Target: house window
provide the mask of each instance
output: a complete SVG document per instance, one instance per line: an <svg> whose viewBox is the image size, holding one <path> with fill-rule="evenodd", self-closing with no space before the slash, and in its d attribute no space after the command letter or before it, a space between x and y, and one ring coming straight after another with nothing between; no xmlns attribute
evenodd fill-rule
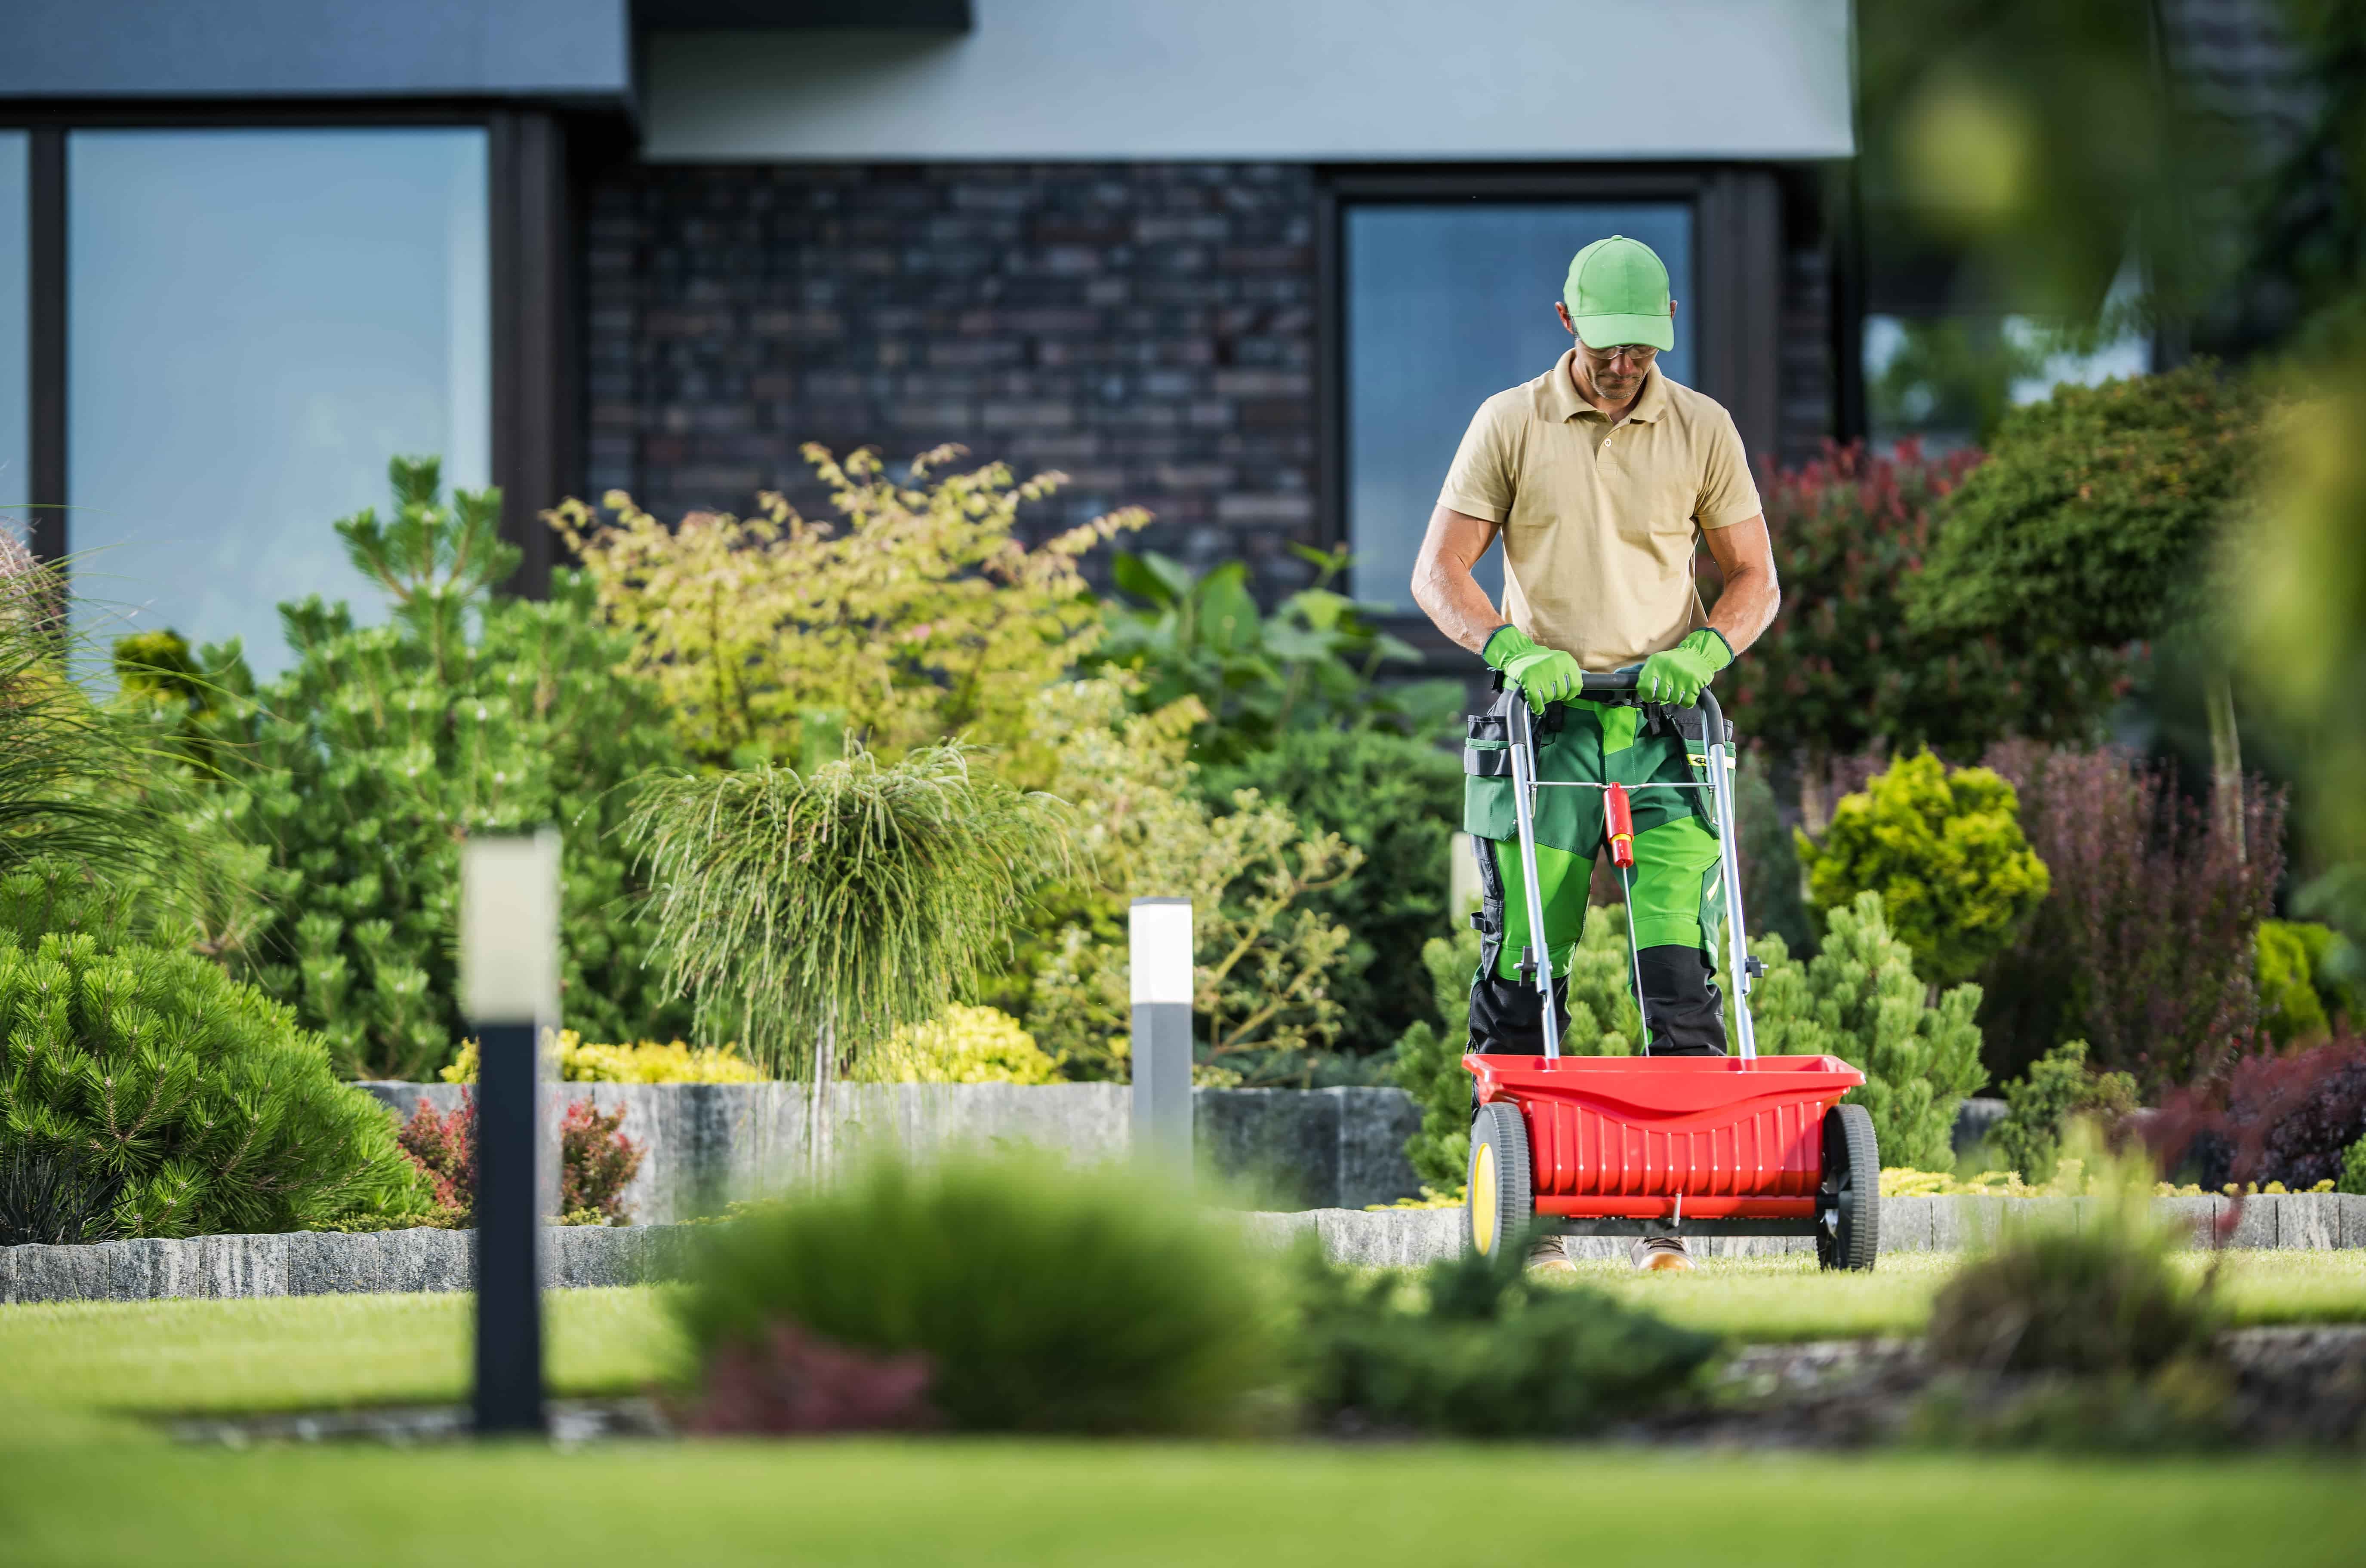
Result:
<svg viewBox="0 0 2366 1568"><path fill-rule="evenodd" d="M76 590L106 618L100 634L171 626L197 644L238 636L262 678L288 663L275 606L315 593L371 617L379 600L347 562L329 521L387 501L386 465L391 454L440 454L447 487L489 483L491 395L487 133L481 127L294 129L76 129L66 143L68 549L76 556Z"/></svg>
<svg viewBox="0 0 2366 1568"><path fill-rule="evenodd" d="M1679 306L1675 348L1658 361L1665 375L1692 384L1694 353L1694 218L1688 202L1369 202L1345 207L1341 216L1345 510L1356 597L1412 612L1409 581L1415 554L1455 450L1474 411L1486 398L1549 369L1572 342L1553 312L1571 258L1584 244L1616 233L1643 240L1665 261ZM1482 588L1500 603L1501 552L1491 549L1478 574Z"/></svg>
<svg viewBox="0 0 2366 1568"><path fill-rule="evenodd" d="M22 131L0 131L0 525L15 532L20 543L29 543L28 504L31 498L29 486L28 176L29 136Z"/></svg>

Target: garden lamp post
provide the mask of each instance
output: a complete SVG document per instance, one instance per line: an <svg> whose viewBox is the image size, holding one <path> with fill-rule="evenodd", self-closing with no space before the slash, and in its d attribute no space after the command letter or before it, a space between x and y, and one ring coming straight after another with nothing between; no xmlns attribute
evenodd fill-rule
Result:
<svg viewBox="0 0 2366 1568"><path fill-rule="evenodd" d="M1182 898L1136 898L1131 902L1129 925L1132 1024L1132 1130L1136 1157L1180 1175L1189 1170L1192 1137L1191 1073L1194 945L1191 902Z"/></svg>
<svg viewBox="0 0 2366 1568"><path fill-rule="evenodd" d="M474 1420L479 1434L545 1431L540 1282L545 1215L555 1211L557 1166L544 1124L540 1032L558 1025L559 835L547 828L529 837L473 838L464 846L460 918L460 966L464 1010L479 1043L476 1136Z"/></svg>

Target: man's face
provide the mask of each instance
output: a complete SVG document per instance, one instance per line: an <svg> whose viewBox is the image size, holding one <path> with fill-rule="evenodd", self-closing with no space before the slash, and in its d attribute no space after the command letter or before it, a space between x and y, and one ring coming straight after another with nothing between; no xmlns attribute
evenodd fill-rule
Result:
<svg viewBox="0 0 2366 1568"><path fill-rule="evenodd" d="M1659 350L1644 345L1621 345L1598 349L1579 340L1578 352L1589 381L1604 397L1622 401L1638 394Z"/></svg>

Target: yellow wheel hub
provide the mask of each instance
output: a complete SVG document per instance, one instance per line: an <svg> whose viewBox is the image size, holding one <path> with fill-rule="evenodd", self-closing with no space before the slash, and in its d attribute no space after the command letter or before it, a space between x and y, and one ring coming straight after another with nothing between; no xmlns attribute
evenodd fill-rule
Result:
<svg viewBox="0 0 2366 1568"><path fill-rule="evenodd" d="M1476 1150L1470 1181L1468 1196L1473 1241L1476 1249L1482 1255L1492 1255L1496 1246L1497 1193L1498 1179L1495 1165L1494 1149L1492 1143L1482 1142Z"/></svg>

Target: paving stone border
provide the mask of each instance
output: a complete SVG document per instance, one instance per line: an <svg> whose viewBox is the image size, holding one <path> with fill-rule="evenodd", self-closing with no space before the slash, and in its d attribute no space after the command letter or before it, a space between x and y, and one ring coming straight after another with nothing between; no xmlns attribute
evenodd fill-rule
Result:
<svg viewBox="0 0 2366 1568"><path fill-rule="evenodd" d="M0 1304L467 1290L473 1280L473 1233L422 1229L364 1234L310 1233L117 1241L80 1246L0 1248ZM1321 1209L1243 1215L1250 1234L1275 1245L1313 1233L1334 1261L1362 1266L1417 1266L1457 1255L1462 1247L1462 1211ZM679 1277L697 1239L696 1227L673 1225L626 1227L553 1226L546 1230L545 1281L556 1287L612 1286ZM2067 1212L2075 1221L2092 1210L2090 1199L1888 1198L1882 1204L1883 1250L1900 1253L1956 1250L1994 1231L2010 1213ZM2366 1249L2366 1198L2335 1193L2257 1196L2246 1202L2230 1243L2236 1248L2290 1249ZM1813 1250L1810 1238L1709 1238L1694 1244L1705 1257L1751 1256ZM2162 1211L2187 1218L2203 1244L2231 1204L2223 1197L2158 1199ZM1574 1238L1580 1257L1621 1258L1628 1243L1617 1238Z"/></svg>

